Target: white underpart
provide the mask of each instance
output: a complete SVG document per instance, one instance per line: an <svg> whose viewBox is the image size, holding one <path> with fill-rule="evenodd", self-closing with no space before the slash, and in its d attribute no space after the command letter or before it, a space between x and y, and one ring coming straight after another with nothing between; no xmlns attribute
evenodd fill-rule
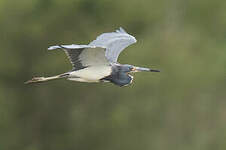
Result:
<svg viewBox="0 0 226 150"><path fill-rule="evenodd" d="M84 82L99 82L99 80L105 77L110 75L111 73L111 66L101 65L97 66L93 66L89 67L79 70L71 72L69 76L68 75L68 80Z"/></svg>
<svg viewBox="0 0 226 150"><path fill-rule="evenodd" d="M84 50L82 52L79 56L79 60L81 60L82 65L85 66L99 66L108 65L109 63L106 57L105 56L105 49L103 48L98 47L94 48L87 48Z"/></svg>

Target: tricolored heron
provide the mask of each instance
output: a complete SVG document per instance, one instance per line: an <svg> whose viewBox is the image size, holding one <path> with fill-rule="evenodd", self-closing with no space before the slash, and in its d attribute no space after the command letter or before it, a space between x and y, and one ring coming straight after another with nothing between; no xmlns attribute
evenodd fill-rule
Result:
<svg viewBox="0 0 226 150"><path fill-rule="evenodd" d="M99 36L93 41L87 45L74 45L76 44L68 45L62 45L52 46L48 48L48 50L61 49L66 53L69 59L72 64L73 68L71 71L58 75L50 77L35 77L24 83L34 83L43 82L51 80L66 78L66 79L74 81L87 82L111 82L119 86L124 86L132 83L133 77L129 73L145 71L148 72L159 72L159 70L150 69L150 68L137 67L132 65L124 64L119 64L117 61L119 55L123 50L123 49L136 42L136 38L127 33L124 29L120 27L116 32L104 33Z"/></svg>

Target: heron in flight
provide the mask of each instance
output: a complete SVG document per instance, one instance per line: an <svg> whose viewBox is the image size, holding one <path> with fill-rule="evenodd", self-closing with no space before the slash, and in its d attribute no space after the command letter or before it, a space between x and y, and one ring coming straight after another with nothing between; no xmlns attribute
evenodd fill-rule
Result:
<svg viewBox="0 0 226 150"><path fill-rule="evenodd" d="M120 53L127 47L132 44L136 42L136 38L127 33L124 29L120 27L116 32L104 33L99 36L93 41L87 45L74 45L76 44L68 45L62 45L52 46L48 48L48 50L63 49L72 64L73 68L71 71L58 75L50 77L35 77L24 83L35 83L48 81L57 79L61 79L65 78L69 80L75 81L86 82L110 82L116 85L120 86L124 86L128 85L132 83L133 77L130 73L143 71L150 72L159 72L159 70L152 69L148 68L138 67L131 65L118 63L117 60Z"/></svg>

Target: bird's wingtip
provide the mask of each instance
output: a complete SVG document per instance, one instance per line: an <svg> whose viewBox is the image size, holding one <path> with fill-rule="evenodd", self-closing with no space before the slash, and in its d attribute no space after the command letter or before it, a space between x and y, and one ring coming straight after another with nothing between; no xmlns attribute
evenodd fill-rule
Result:
<svg viewBox="0 0 226 150"><path fill-rule="evenodd" d="M126 30L121 27L119 29L121 32L128 33L125 31Z"/></svg>
<svg viewBox="0 0 226 150"><path fill-rule="evenodd" d="M62 47L59 46L51 46L47 49L50 50L52 50L57 49Z"/></svg>
<svg viewBox="0 0 226 150"><path fill-rule="evenodd" d="M127 34L132 38L134 43L138 42L137 41L135 37L129 34L125 31L126 30L121 27L118 27L120 28L115 31L118 33L123 33Z"/></svg>
<svg viewBox="0 0 226 150"><path fill-rule="evenodd" d="M118 33L127 33L122 27L118 27L120 28L115 31Z"/></svg>

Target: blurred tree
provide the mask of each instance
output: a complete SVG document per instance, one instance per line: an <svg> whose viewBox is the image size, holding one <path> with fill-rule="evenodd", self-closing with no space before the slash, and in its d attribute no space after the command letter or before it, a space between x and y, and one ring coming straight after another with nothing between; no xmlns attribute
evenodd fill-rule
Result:
<svg viewBox="0 0 226 150"><path fill-rule="evenodd" d="M108 0L69 0L65 1L55 0L26 0L16 1L0 0L0 40L1 47L0 54L0 133L0 149L42 150L83 149L113 149L141 149L145 150L154 149L184 149L203 150L226 149L225 139L226 135L225 118L226 97L225 93L226 87L225 73L226 61L226 34L225 30L226 22L226 0L197 0L183 1L175 0L171 1L135 0L112 1ZM56 44L87 44L102 32L110 32L121 26L124 27L128 32L137 37L138 43L128 48L120 57L118 61L140 65L144 64L162 69L161 74L137 74L135 80L135 84L125 88L120 88L110 84L91 84L63 81L59 81L36 85L24 85L23 82L35 75L50 75L63 72L71 69L70 63L66 61L66 57L62 51L46 52L47 47Z"/></svg>

